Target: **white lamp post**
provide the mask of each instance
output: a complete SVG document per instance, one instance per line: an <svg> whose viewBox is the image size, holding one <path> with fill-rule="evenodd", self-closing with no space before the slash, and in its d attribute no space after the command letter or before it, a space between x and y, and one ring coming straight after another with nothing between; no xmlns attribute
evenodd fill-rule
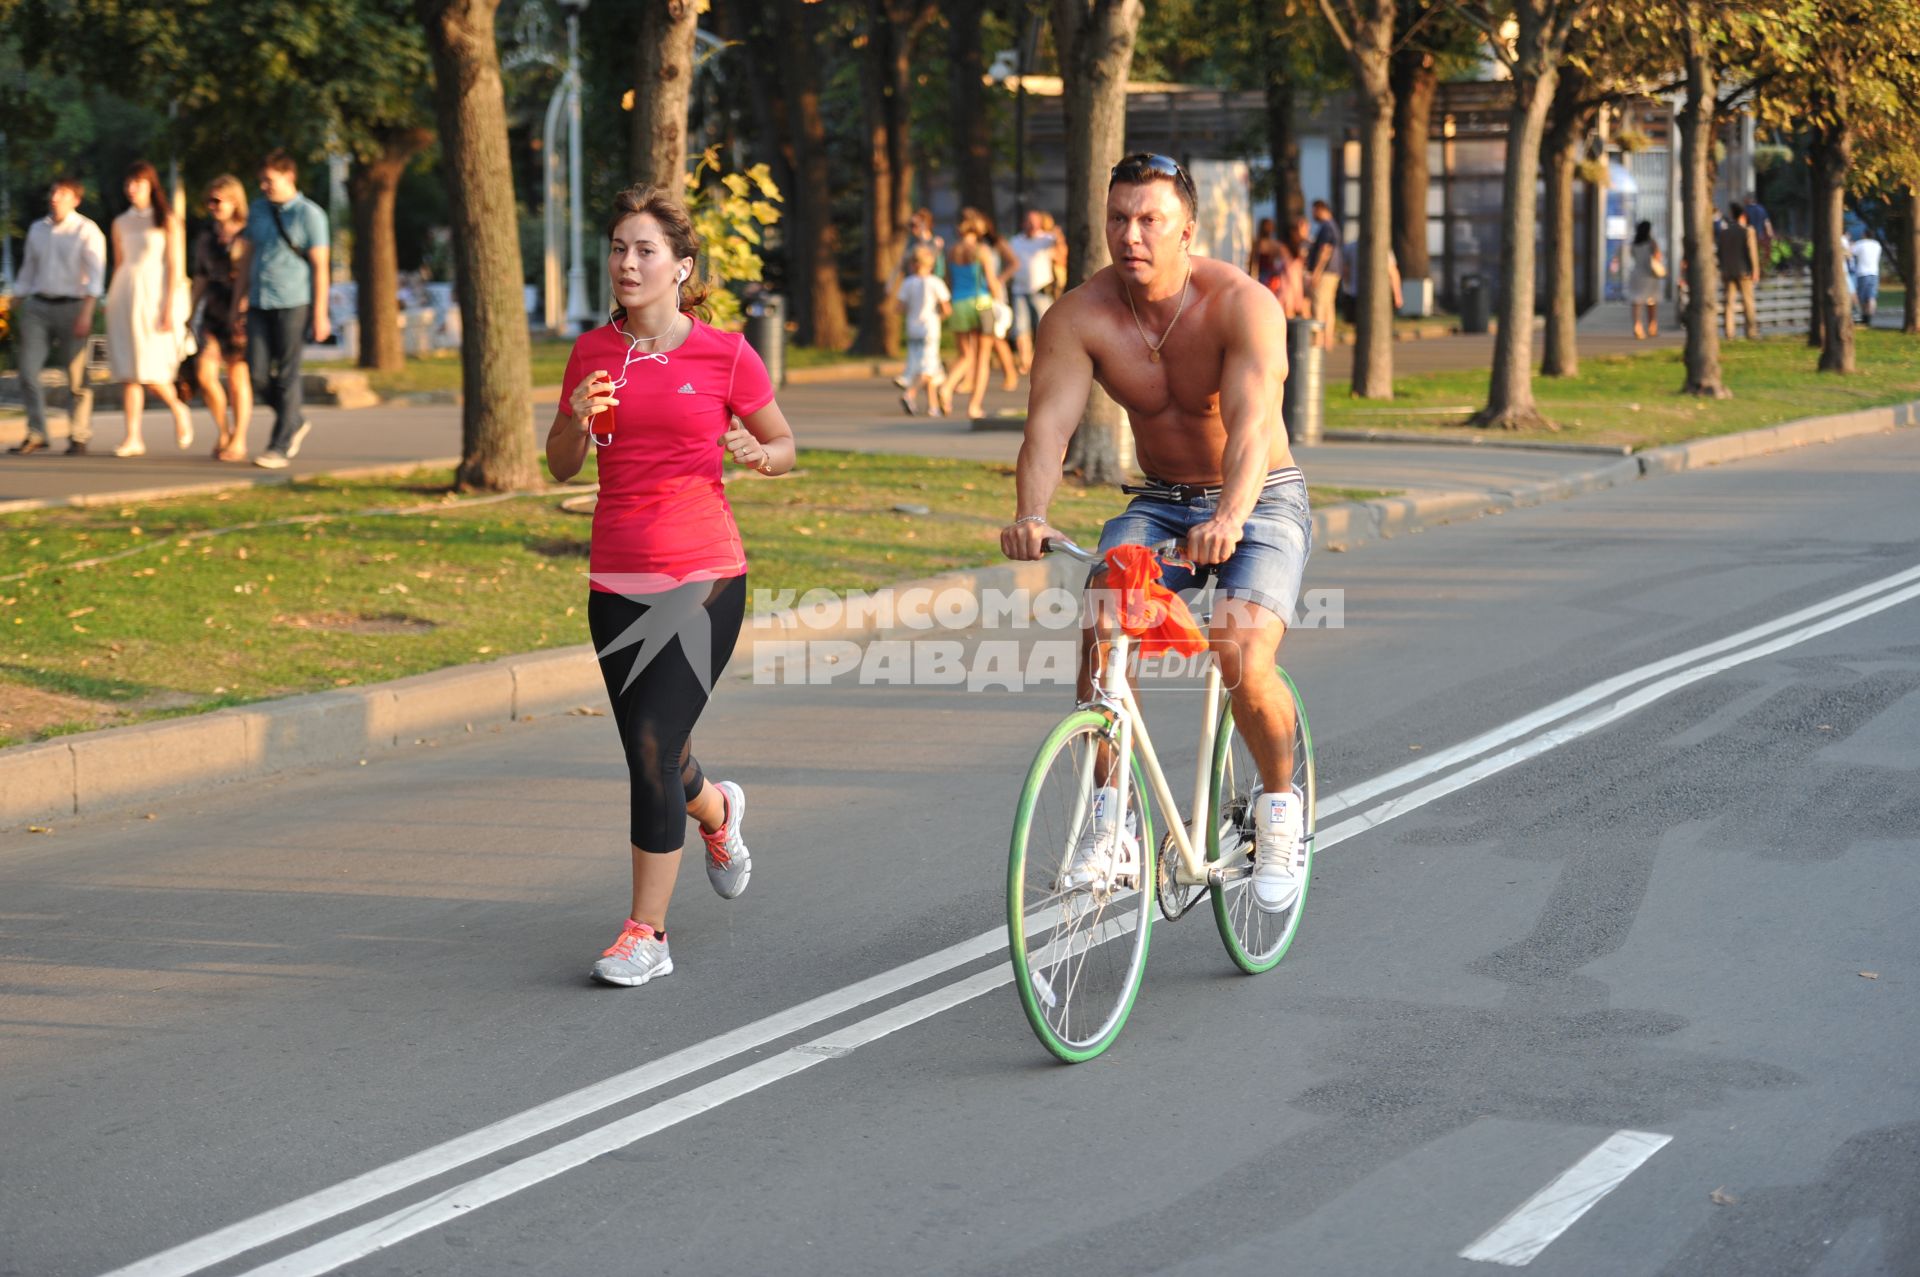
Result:
<svg viewBox="0 0 1920 1277"><path fill-rule="evenodd" d="M569 146L568 157L569 181L569 239L570 259L567 284L567 332L575 336L592 325L593 317L588 300L582 236L583 207L582 188L582 153L578 32L579 18L590 0L560 0L567 15L568 53L566 75Z"/></svg>

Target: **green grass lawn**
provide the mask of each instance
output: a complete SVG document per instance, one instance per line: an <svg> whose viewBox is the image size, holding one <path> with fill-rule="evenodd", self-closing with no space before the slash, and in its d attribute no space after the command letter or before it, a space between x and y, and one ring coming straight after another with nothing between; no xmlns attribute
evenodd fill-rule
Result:
<svg viewBox="0 0 1920 1277"><path fill-rule="evenodd" d="M372 389L383 398L426 392L459 392L462 387L462 357L456 348L424 356L409 357L404 367L396 372L369 371L367 375ZM560 385L573 342L565 338L535 338L531 342L532 385Z"/></svg>
<svg viewBox="0 0 1920 1277"><path fill-rule="evenodd" d="M1857 374L1844 376L1815 372L1817 354L1798 336L1722 343L1723 379L1735 396L1725 401L1704 400L1677 393L1685 378L1681 352L1675 348L1633 355L1581 359L1579 376L1569 379L1537 377L1533 384L1538 405L1558 430L1499 432L1492 437L1625 446L1637 449L1920 398L1920 341L1887 330L1857 331ZM1488 432L1464 424L1471 411L1446 411L1486 402L1487 372L1476 370L1396 378L1392 404L1350 398L1342 387L1329 387L1325 423L1328 429L1381 429L1484 438Z"/></svg>
<svg viewBox="0 0 1920 1277"><path fill-rule="evenodd" d="M270 697L387 679L509 654L584 642L589 518L561 509L569 489L507 500L448 497L449 473L422 471L403 478L353 482L324 479L118 508L62 509L1 516L0 655L0 744L92 727L207 710ZM744 476L728 488L749 551L753 589L867 588L999 560L997 536L1013 504L1009 467L951 460L809 451L794 474L774 482ZM1057 524L1088 544L1125 499L1116 491L1065 486L1052 507ZM900 514L895 505L925 506L927 514ZM1352 495L1317 489L1323 503Z"/></svg>

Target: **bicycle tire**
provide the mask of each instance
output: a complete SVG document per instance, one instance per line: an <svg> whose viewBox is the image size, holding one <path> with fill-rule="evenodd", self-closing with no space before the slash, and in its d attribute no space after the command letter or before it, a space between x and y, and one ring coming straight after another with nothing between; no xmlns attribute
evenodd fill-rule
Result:
<svg viewBox="0 0 1920 1277"><path fill-rule="evenodd" d="M1113 721L1100 711L1080 710L1063 719L1040 746L1023 787L1011 836L1007 892L1010 958L1023 1011L1038 1040L1057 1058L1071 1064L1094 1058L1110 1046L1126 1023L1143 980L1155 901L1152 804L1136 749L1129 761L1133 788L1127 808L1138 815L1139 860L1131 882L1106 891L1058 889L1058 877L1086 819L1095 750L1116 738Z"/></svg>
<svg viewBox="0 0 1920 1277"><path fill-rule="evenodd" d="M1312 873L1316 804L1315 766L1310 725L1299 690L1285 670L1275 667L1294 708L1293 783L1303 796L1304 835L1307 849L1305 879L1295 903L1286 911L1269 915L1254 905L1249 881L1242 873L1210 887L1217 926L1230 958L1243 971L1255 975L1271 970L1287 954L1303 918ZM1243 856L1251 867L1253 800L1259 791L1259 777L1243 739L1234 729L1230 701L1224 708L1212 763L1211 786L1214 817L1208 835L1208 860L1215 863Z"/></svg>

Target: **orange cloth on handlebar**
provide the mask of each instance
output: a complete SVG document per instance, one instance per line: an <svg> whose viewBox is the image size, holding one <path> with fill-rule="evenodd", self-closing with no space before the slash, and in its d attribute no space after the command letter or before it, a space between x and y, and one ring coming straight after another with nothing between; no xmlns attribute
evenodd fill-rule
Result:
<svg viewBox="0 0 1920 1277"><path fill-rule="evenodd" d="M1123 544L1108 550L1105 556L1108 569L1107 588L1114 593L1123 631L1139 640L1138 650L1146 655L1172 650L1192 657L1207 650L1208 644L1183 600L1161 582L1162 566L1149 547Z"/></svg>

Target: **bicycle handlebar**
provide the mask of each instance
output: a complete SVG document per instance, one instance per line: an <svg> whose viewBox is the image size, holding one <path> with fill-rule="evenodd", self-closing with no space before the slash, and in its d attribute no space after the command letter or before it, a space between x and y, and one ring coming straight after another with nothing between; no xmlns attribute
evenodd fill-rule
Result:
<svg viewBox="0 0 1920 1277"><path fill-rule="evenodd" d="M1042 542L1042 551L1050 553L1061 553L1088 565L1097 565L1103 561L1102 556L1095 552L1087 551L1066 537L1050 537ZM1174 538L1157 543L1149 548L1164 564L1193 571L1196 567L1182 551L1180 539Z"/></svg>

